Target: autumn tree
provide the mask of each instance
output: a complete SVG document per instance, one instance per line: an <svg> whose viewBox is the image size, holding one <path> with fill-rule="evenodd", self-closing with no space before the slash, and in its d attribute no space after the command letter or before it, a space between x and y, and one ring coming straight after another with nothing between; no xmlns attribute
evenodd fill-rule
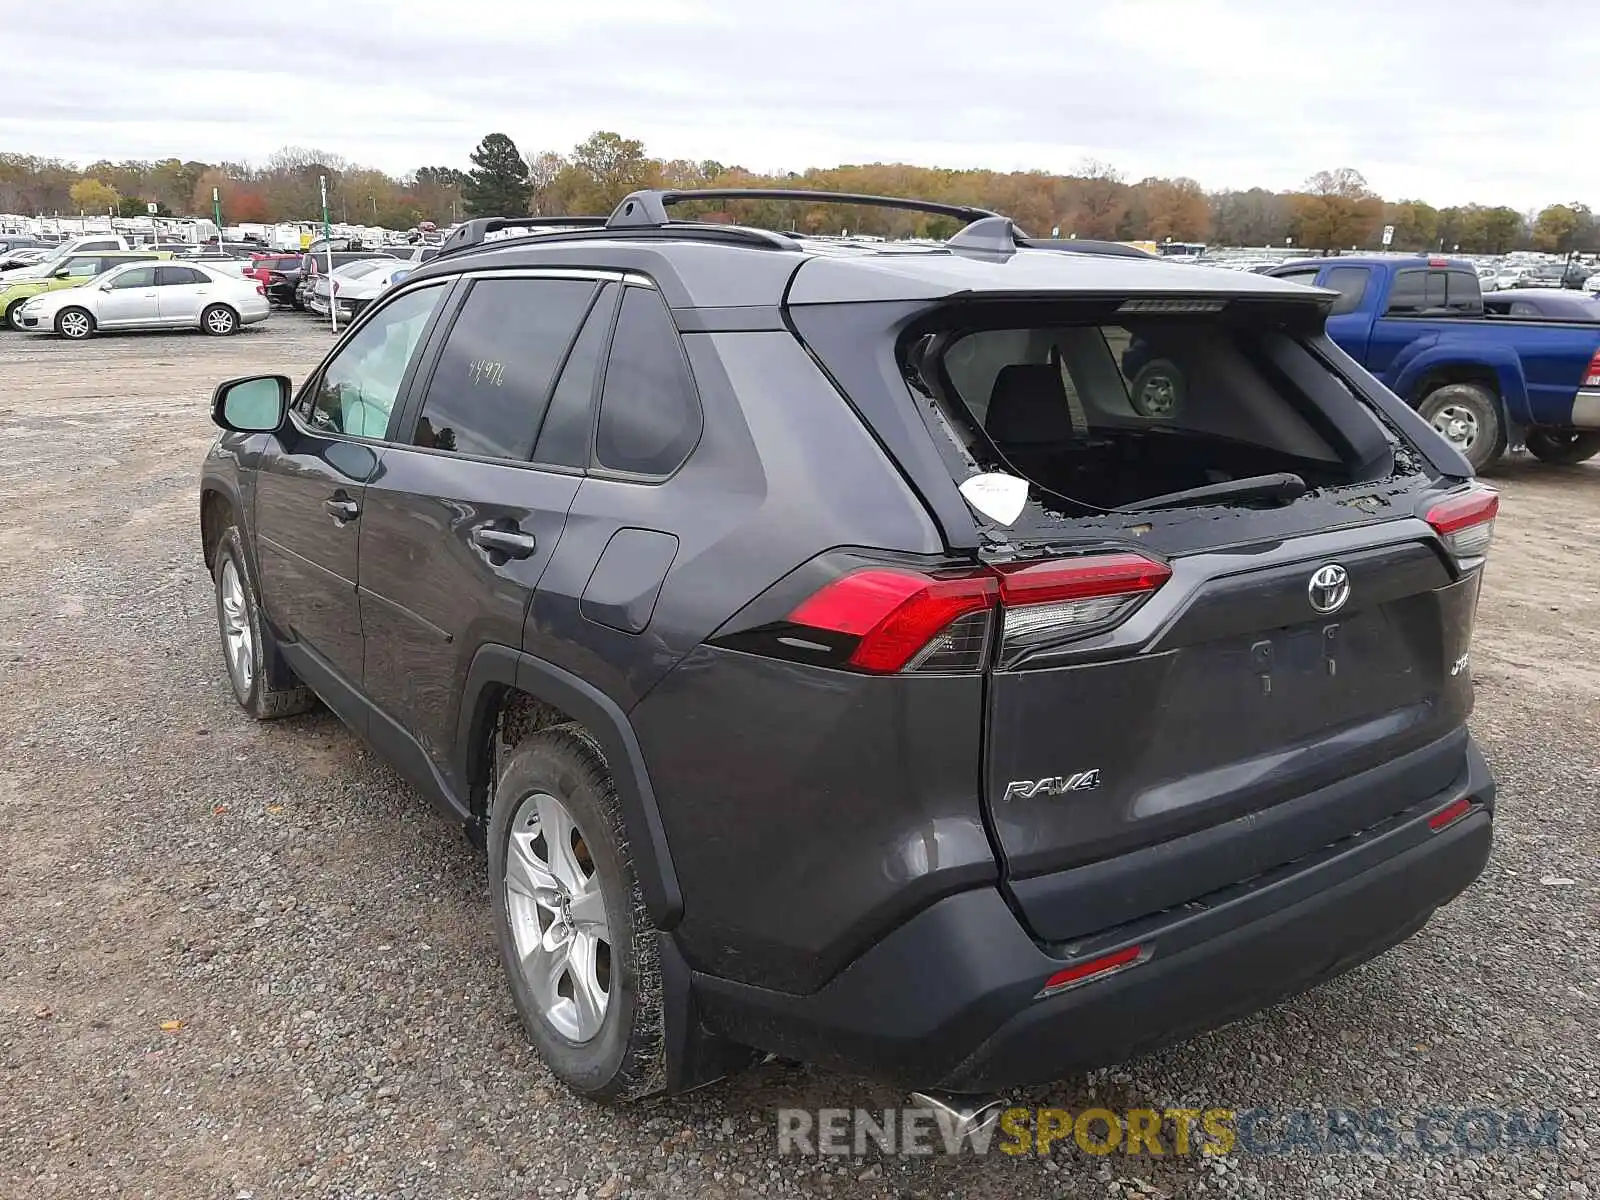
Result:
<svg viewBox="0 0 1600 1200"><path fill-rule="evenodd" d="M70 186L69 195L72 203L80 212L95 213L103 213L117 208L120 198L116 190L109 185L94 177L85 177Z"/></svg>
<svg viewBox="0 0 1600 1200"><path fill-rule="evenodd" d="M419 168L412 182L411 190L422 219L443 224L453 222L460 214L462 192L468 180L466 173L447 166Z"/></svg>
<svg viewBox="0 0 1600 1200"><path fill-rule="evenodd" d="M1535 248L1546 251L1565 254L1575 250L1592 248L1594 244L1595 228L1594 216L1585 204L1574 203L1570 204L1552 204L1539 212L1532 223L1532 237Z"/></svg>
<svg viewBox="0 0 1600 1200"><path fill-rule="evenodd" d="M1236 190L1216 193L1210 198L1212 238L1217 244L1232 246L1281 247L1291 235L1292 207L1289 197L1259 187L1241 191Z"/></svg>
<svg viewBox="0 0 1600 1200"><path fill-rule="evenodd" d="M1108 164L1088 159L1070 179L1072 186L1069 193L1072 212L1069 231L1085 238L1100 239L1115 238L1129 202L1128 189L1120 173Z"/></svg>
<svg viewBox="0 0 1600 1200"><path fill-rule="evenodd" d="M1431 206L1420 200L1402 200L1389 207L1385 214L1385 221L1395 227L1392 249L1419 250L1434 249L1440 233L1440 213Z"/></svg>
<svg viewBox="0 0 1600 1200"><path fill-rule="evenodd" d="M1206 194L1190 179L1149 177L1131 185L1109 164L1085 161L1072 173L937 168L904 163L861 163L762 173L713 160L652 158L639 140L600 130L565 154L547 151L523 160L509 136L491 133L473 152L471 173L449 166L426 166L405 177L368 169L321 150L285 146L261 163L207 163L176 158L92 162L88 167L36 156L0 152L0 211L32 215L112 209L139 216L152 201L165 213L210 217L212 187L218 188L228 222L314 220L321 216L320 184L326 178L332 218L406 229L425 219L445 224L471 214L606 214L630 191L643 187L791 189L854 192L922 198L1004 212L1029 233L1095 238L1205 240L1218 245L1316 249L1376 244L1379 224L1395 225L1395 248L1500 253L1525 244L1560 252L1600 248L1600 229L1588 207L1571 201L1525 216L1505 206L1466 205L1437 210L1419 199L1383 203L1354 169L1318 173L1297 193L1280 193L1257 187ZM811 233L855 233L889 237L946 238L960 226L954 218L902 210L767 199L693 202L673 208L682 219L737 222Z"/></svg>
<svg viewBox="0 0 1600 1200"><path fill-rule="evenodd" d="M474 216L503 216L522 215L528 212L530 193L528 165L509 136L502 133L489 133L469 156L473 166L462 192L462 201L467 213Z"/></svg>
<svg viewBox="0 0 1600 1200"><path fill-rule="evenodd" d="M529 159L529 183L531 194L531 211L537 215L563 215L569 211L571 199L558 185L570 165L562 155L552 151L542 151Z"/></svg>
<svg viewBox="0 0 1600 1200"><path fill-rule="evenodd" d="M1363 176L1356 170L1346 167L1317 173L1307 180L1302 192L1293 198L1293 207L1297 240L1302 247L1326 250L1362 245L1372 238L1383 215L1382 201L1368 186Z"/></svg>
<svg viewBox="0 0 1600 1200"><path fill-rule="evenodd" d="M1171 179L1147 178L1130 189L1128 214L1124 226L1128 238L1138 240L1202 241L1209 235L1211 213L1206 195L1196 181L1185 178Z"/></svg>

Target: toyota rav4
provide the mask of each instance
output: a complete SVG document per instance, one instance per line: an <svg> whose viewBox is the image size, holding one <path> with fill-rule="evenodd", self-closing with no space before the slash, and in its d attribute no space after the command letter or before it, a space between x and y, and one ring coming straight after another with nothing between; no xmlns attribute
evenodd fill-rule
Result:
<svg viewBox="0 0 1600 1200"><path fill-rule="evenodd" d="M476 219L355 322L298 391L279 375L225 382L212 403L222 434L205 463L199 516L228 675L240 705L258 719L298 712L319 698L486 847L493 920L515 1008L551 1070L582 1094L616 1100L701 1085L766 1052L959 1095L1051 1080L1223 1023L1347 969L1412 935L1477 876L1489 851L1495 786L1466 726L1473 699L1467 649L1498 502L1457 452L1325 336L1332 293L1258 275L1166 263L1121 247L1033 239L985 211L872 197L777 193L777 199L923 208L962 224L944 244L857 243L670 218L674 202L748 200L749 192L637 193L606 219Z"/></svg>

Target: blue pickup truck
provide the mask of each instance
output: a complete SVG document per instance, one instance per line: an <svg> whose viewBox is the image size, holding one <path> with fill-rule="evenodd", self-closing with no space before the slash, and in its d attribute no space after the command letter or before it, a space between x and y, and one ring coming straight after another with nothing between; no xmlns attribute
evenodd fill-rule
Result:
<svg viewBox="0 0 1600 1200"><path fill-rule="evenodd" d="M1572 465L1600 453L1600 325L1486 314L1477 273L1469 262L1444 258L1340 256L1285 264L1269 274L1338 292L1327 323L1327 333L1338 346L1414 408L1481 470L1496 461L1509 447L1524 446L1542 461Z"/></svg>

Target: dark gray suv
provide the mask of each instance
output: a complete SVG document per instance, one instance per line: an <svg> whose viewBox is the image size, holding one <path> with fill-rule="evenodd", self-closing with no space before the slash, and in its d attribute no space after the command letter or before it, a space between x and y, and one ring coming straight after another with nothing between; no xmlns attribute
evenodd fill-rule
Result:
<svg viewBox="0 0 1600 1200"><path fill-rule="evenodd" d="M766 1052L960 1094L1048 1081L1232 1019L1346 969L1411 935L1474 879L1489 853L1495 787L1465 724L1473 704L1468 645L1498 502L1460 456L1323 334L1331 293L1252 274L1165 263L1116 246L1032 240L985 211L868 197L799 197L928 209L964 226L946 244L868 244L669 219L668 206L747 194L639 192L605 220L474 220L351 327L298 392L276 375L220 385L199 514L228 671L240 705L263 719L324 702L486 846L498 940L521 1019L553 1071L584 1094L613 1100L694 1087Z"/></svg>

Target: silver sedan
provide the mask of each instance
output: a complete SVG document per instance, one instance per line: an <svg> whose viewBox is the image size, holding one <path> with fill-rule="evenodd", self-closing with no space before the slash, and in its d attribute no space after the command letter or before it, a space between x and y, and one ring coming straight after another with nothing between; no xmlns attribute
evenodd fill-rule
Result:
<svg viewBox="0 0 1600 1200"><path fill-rule="evenodd" d="M259 282L234 276L208 264L167 262L157 263L138 262L113 269L83 285L41 294L24 303L18 315L18 327L25 332L53 332L74 340L86 339L96 331L191 328L219 337L234 333L243 325L266 320L271 308Z"/></svg>

